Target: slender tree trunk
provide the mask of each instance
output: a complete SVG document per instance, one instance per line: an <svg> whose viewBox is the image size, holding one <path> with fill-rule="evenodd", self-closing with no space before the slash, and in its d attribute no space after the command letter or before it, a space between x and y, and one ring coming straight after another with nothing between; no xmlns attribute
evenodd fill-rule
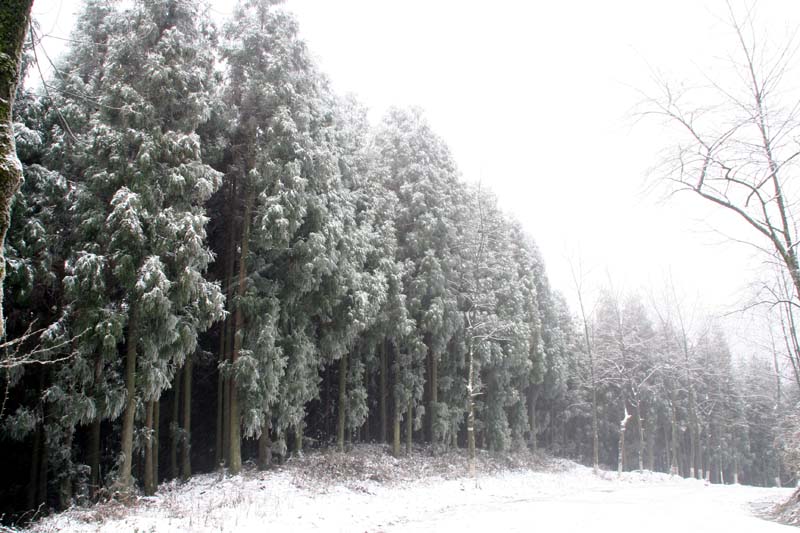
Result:
<svg viewBox="0 0 800 533"><path fill-rule="evenodd" d="M224 394L225 392L223 372L218 368L217 381L216 410L215 445L215 467L221 466L227 454L224 451L224 432L223 428L225 424L224 417ZM219 365L223 364L226 359L224 347L225 343L225 332L226 328L224 323L221 325L220 338Z"/></svg>
<svg viewBox="0 0 800 533"><path fill-rule="evenodd" d="M304 421L300 420L295 426L294 431L295 441L295 445L294 449L295 451L295 455L298 457L302 456L303 452Z"/></svg>
<svg viewBox="0 0 800 533"><path fill-rule="evenodd" d="M146 401L146 414L145 427L146 431L145 442L144 481L144 492L146 496L151 496L155 494L155 483L153 477L153 421L154 401Z"/></svg>
<svg viewBox="0 0 800 533"><path fill-rule="evenodd" d="M595 473L597 473L599 469L599 430L598 425L597 402L597 388L593 376L594 372L592 369L592 431L593 453L593 468ZM593 363L591 363L591 364L593 368Z"/></svg>
<svg viewBox="0 0 800 533"><path fill-rule="evenodd" d="M530 431L529 444L530 449L535 453L538 449L538 429L536 413L536 406L540 392L538 388L534 385L529 386L528 399L528 411Z"/></svg>
<svg viewBox="0 0 800 533"><path fill-rule="evenodd" d="M475 460L476 452L475 429L474 400L474 372L473 351L471 341L468 350L468 360L467 403L467 435L468 457L468 462L469 476L475 477Z"/></svg>
<svg viewBox="0 0 800 533"><path fill-rule="evenodd" d="M388 392L387 388L388 374L388 364L387 357L386 340L381 341L380 354L379 392L379 416L380 418L379 439L381 443L386 443L388 435L387 402Z"/></svg>
<svg viewBox="0 0 800 533"><path fill-rule="evenodd" d="M618 449L618 475L621 475L624 470L625 464L625 436L628 420L630 419L630 415L625 407L623 419L620 422L620 427ZM626 405L626 403L623 399L623 404Z"/></svg>
<svg viewBox="0 0 800 533"><path fill-rule="evenodd" d="M181 370L177 370L173 380L173 390L171 428L170 455L170 474L172 479L178 479L179 473L178 452L181 433L180 416L181 384Z"/></svg>
<svg viewBox="0 0 800 533"><path fill-rule="evenodd" d="M122 424L121 443L122 462L118 474L117 487L120 492L130 492L133 487L132 471L133 451L133 437L136 401L136 389L135 385L137 356L137 347L139 335L139 311L137 303L132 303L128 326L125 379L126 393L126 401Z"/></svg>
<svg viewBox="0 0 800 533"><path fill-rule="evenodd" d="M90 497L95 498L100 487L101 476L100 475L100 456L101 434L101 421L99 415L93 419L90 430L88 458L90 469Z"/></svg>
<svg viewBox="0 0 800 533"><path fill-rule="evenodd" d="M437 435L437 427L439 424L438 415L439 417L438 400L438 357L434 355L431 361L431 443L438 439L441 435Z"/></svg>
<svg viewBox="0 0 800 533"><path fill-rule="evenodd" d="M272 461L272 444L270 436L270 429L269 416L267 416L266 420L262 426L258 442L258 466L259 470L265 470L270 468Z"/></svg>
<svg viewBox="0 0 800 533"><path fill-rule="evenodd" d="M234 344L231 356L231 364L234 369L240 351L244 333L243 328L243 315L241 301L246 291L247 269L247 258L249 251L249 246L252 208L254 201L254 192L249 192L247 196L243 222L241 249L239 268L237 298L234 325ZM241 444L240 421L237 384L235 378L230 381L230 426L229 472L234 475L238 474L241 470Z"/></svg>
<svg viewBox="0 0 800 533"><path fill-rule="evenodd" d="M58 494L59 498L59 510L63 511L69 508L72 502L73 490L72 491L73 475L71 471L72 461L72 446L74 434L74 428L68 428L64 443L64 449L67 450L68 455L66 460L67 472L63 472L59 484Z"/></svg>
<svg viewBox="0 0 800 533"><path fill-rule="evenodd" d="M671 418L671 454L670 473L673 475L679 475L678 456L678 429L675 408L674 397L672 402L670 402ZM671 394L674 396L674 392Z"/></svg>
<svg viewBox="0 0 800 533"><path fill-rule="evenodd" d="M644 470L644 458L645 436L645 431L641 413L641 401L637 398L635 404L636 417L639 440L638 453L638 464L640 473Z"/></svg>
<svg viewBox="0 0 800 533"><path fill-rule="evenodd" d="M647 469L651 471L655 471L655 456L656 434L656 424L655 420L656 416L655 412L651 409L650 417L649 415L645 422L647 429L647 437L646 441L647 445L647 451L646 455L647 461Z"/></svg>
<svg viewBox="0 0 800 533"><path fill-rule="evenodd" d="M346 389L348 366L348 355L346 351L339 360L339 376L337 424L337 448L339 452L344 452L345 442L346 410L346 399L347 401Z"/></svg>
<svg viewBox="0 0 800 533"><path fill-rule="evenodd" d="M159 457L160 435L160 399L155 401L154 405L153 420L154 427L153 430L153 477L156 490L157 490L159 483Z"/></svg>
<svg viewBox="0 0 800 533"><path fill-rule="evenodd" d="M401 416L399 410L397 406L395 406L395 410L393 424L392 454L396 458L400 458L401 442L401 420Z"/></svg>
<svg viewBox="0 0 800 533"><path fill-rule="evenodd" d="M229 361L233 350L233 317L229 314L221 324L220 336L218 382L217 391L217 431L216 436L217 442L215 462L220 468L228 462L230 446L230 377L225 375L222 369ZM228 182L228 195L226 201L227 244L225 252L225 262L224 285L226 292L226 306L230 311L234 305L235 291L234 275L235 270L237 234L238 228L234 214L234 205L236 198L237 181L234 175Z"/></svg>
<svg viewBox="0 0 800 533"><path fill-rule="evenodd" d="M672 473L671 468L672 462L671 447L671 423L669 426L665 424L663 427L664 431L664 439L665 447L664 447L666 459L665 466L665 471Z"/></svg>
<svg viewBox="0 0 800 533"><path fill-rule="evenodd" d="M3 284L5 276L5 239L10 223L11 202L22 180L22 167L17 155L13 127L13 109L22 58L22 48L29 26L31 9L33 0L4 0L0 8L0 339L5 337L3 310Z"/></svg>
<svg viewBox="0 0 800 533"><path fill-rule="evenodd" d="M181 478L185 481L191 477L192 470L191 465L191 444L192 440L191 431L192 410L191 412L192 386L193 358L191 354L187 354L183 371L184 376L183 381L183 424L181 454Z"/></svg>
<svg viewBox="0 0 800 533"><path fill-rule="evenodd" d="M90 470L90 497L95 498L99 490L101 481L100 470L101 425L101 417L99 411L92 422L90 432L89 451L88 455ZM94 364L94 383L99 384L102 379L102 375L103 363L101 354L96 354Z"/></svg>
<svg viewBox="0 0 800 533"><path fill-rule="evenodd" d="M406 455L410 457L412 453L413 433L413 407L412 402L413 401L409 400L407 408L406 419Z"/></svg>

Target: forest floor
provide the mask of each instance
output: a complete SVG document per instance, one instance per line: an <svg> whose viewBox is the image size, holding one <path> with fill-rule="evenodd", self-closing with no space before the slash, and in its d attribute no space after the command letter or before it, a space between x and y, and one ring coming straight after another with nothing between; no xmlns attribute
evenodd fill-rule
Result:
<svg viewBox="0 0 800 533"><path fill-rule="evenodd" d="M251 468L233 478L219 473L194 476L189 482L161 484L157 497L138 497L124 504L114 501L77 508L42 519L26 531L31 533L136 532L199 532L324 531L365 532L442 531L527 531L596 532L659 531L748 532L790 531L792 527L760 518L772 514L779 504L789 498L793 489L769 489L732 485L719 486L653 472L595 473L591 469L568 461L532 454L497 457L484 452L478 455L475 478L468 477L464 453L454 452L432 457L429 450L418 450L409 458L394 459L382 445L359 446L346 454L331 451L311 452L264 473Z"/></svg>

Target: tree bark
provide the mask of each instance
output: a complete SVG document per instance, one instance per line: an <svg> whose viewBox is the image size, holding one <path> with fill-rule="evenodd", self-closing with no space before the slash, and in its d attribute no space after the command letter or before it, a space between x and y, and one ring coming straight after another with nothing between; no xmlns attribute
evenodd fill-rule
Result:
<svg viewBox="0 0 800 533"><path fill-rule="evenodd" d="M231 353L231 363L233 372L241 347L244 333L243 328L243 316L241 300L245 295L247 275L247 258L249 251L249 247L252 207L254 202L254 192L250 191L247 197L243 221L241 248L237 289L237 298L234 325L233 349ZM235 376L230 381L229 392L230 396L229 433L229 459L228 466L230 474L235 475L241 471L242 464L241 455L241 438L238 393Z"/></svg>
<svg viewBox="0 0 800 533"><path fill-rule="evenodd" d="M304 427L304 423L302 420L296 424L294 433L295 439L295 454L298 458L303 454L303 439Z"/></svg>
<svg viewBox="0 0 800 533"><path fill-rule="evenodd" d="M72 446L74 434L74 428L69 428L65 439L64 446L68 453L67 460L67 472L63 472L59 482L58 492L59 502L59 510L63 511L69 508L72 502L73 492L72 488L73 476L71 471L72 459Z"/></svg>
<svg viewBox="0 0 800 533"><path fill-rule="evenodd" d="M121 443L122 462L118 473L117 488L120 492L129 493L133 487L132 471L133 451L133 436L136 400L136 388L135 384L137 356L137 347L139 335L139 313L138 304L132 302L128 326L127 338L125 379L126 393L126 401L122 424Z"/></svg>
<svg viewBox="0 0 800 533"><path fill-rule="evenodd" d="M672 394L673 399L670 403L671 425L671 451L670 474L675 475L679 475L678 456L678 429L674 401L674 391Z"/></svg>
<svg viewBox="0 0 800 533"><path fill-rule="evenodd" d="M348 365L348 356L346 350L339 362L339 379L337 425L337 448L339 452L344 452L345 440L346 412L346 403L347 397L346 392L346 388Z"/></svg>
<svg viewBox="0 0 800 533"><path fill-rule="evenodd" d="M473 352L471 344L468 349L468 363L467 400L467 434L468 456L468 470L471 477L475 477L475 460L476 452L475 429L474 400L474 373Z"/></svg>
<svg viewBox="0 0 800 533"><path fill-rule="evenodd" d="M621 475L624 470L625 464L625 435L629 418L630 420L630 415L625 407L623 419L620 422L620 427L618 449L618 475ZM622 403L626 405L624 398Z"/></svg>
<svg viewBox="0 0 800 533"><path fill-rule="evenodd" d="M155 494L155 483L153 477L153 421L154 401L146 401L146 414L145 427L146 431L145 440L144 480L144 492L146 496L151 496Z"/></svg>
<svg viewBox="0 0 800 533"><path fill-rule="evenodd" d="M258 443L258 464L259 470L265 470L271 467L272 459L272 444L270 436L270 429L269 416L261 428L261 432Z"/></svg>
<svg viewBox="0 0 800 533"><path fill-rule="evenodd" d="M641 401L637 398L635 404L635 410L637 425L639 439L638 454L638 464L640 473L644 470L644 459L645 437L645 431L641 413Z"/></svg>
<svg viewBox="0 0 800 533"><path fill-rule="evenodd" d="M379 432L379 439L381 443L386 443L388 435L387 404L387 399L388 393L387 389L388 365L387 357L386 340L382 340L380 348L380 360L379 383L379 421L380 425Z"/></svg>
<svg viewBox="0 0 800 533"><path fill-rule="evenodd" d="M156 490L157 490L159 482L159 457L160 435L160 399L154 401L153 422L153 477Z"/></svg>
<svg viewBox="0 0 800 533"><path fill-rule="evenodd" d="M180 416L181 384L181 378L182 374L179 369L175 374L173 381L173 393L172 406L171 429L170 456L170 475L172 479L178 479L179 473L178 452L181 433Z"/></svg>
<svg viewBox="0 0 800 533"><path fill-rule="evenodd" d="M538 430L536 414L536 406L540 392L538 388L534 385L529 386L528 401L528 411L530 431L529 444L530 449L535 453L538 449Z"/></svg>
<svg viewBox="0 0 800 533"><path fill-rule="evenodd" d="M217 378L216 409L215 442L215 467L220 466L223 462L226 455L223 450L224 434L223 425L224 427L224 393L225 391L223 374L220 369L220 365L224 363L227 357L224 349L225 341L225 321L221 324L220 337L220 345L218 361Z"/></svg>
<svg viewBox="0 0 800 533"><path fill-rule="evenodd" d="M392 451L394 458L400 458L401 440L400 430L401 426L399 409L395 405L395 410L393 426L393 430Z"/></svg>
<svg viewBox="0 0 800 533"><path fill-rule="evenodd" d="M183 427L181 443L181 478L185 481L189 479L192 471L191 464L191 412L192 384L193 359L190 353L186 358L183 371L184 376L183 381Z"/></svg>
<svg viewBox="0 0 800 533"><path fill-rule="evenodd" d="M12 200L22 180L22 165L17 155L13 127L13 108L20 72L23 45L29 26L31 9L33 0L4 0L0 9L0 340L5 336L5 323L3 315L3 284L5 276L5 239L10 223L10 214Z"/></svg>
<svg viewBox="0 0 800 533"><path fill-rule="evenodd" d="M409 400L407 408L406 419L406 455L410 457L412 452L413 436L413 407L412 402L413 401Z"/></svg>

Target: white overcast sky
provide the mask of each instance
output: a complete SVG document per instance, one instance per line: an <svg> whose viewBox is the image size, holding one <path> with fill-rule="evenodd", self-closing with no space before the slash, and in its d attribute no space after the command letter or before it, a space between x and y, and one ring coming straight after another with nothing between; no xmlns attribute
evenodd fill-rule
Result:
<svg viewBox="0 0 800 533"><path fill-rule="evenodd" d="M650 173L670 139L659 123L637 120L635 112L643 91L653 91L653 73L674 81L703 82L703 75L729 82L727 57L735 53L735 38L726 23L727 9L724 1L687 0L655 1L616 0L598 1L440 0L288 0L287 5L299 18L301 33L338 92L356 94L377 121L389 106L421 106L436 132L448 142L465 180L480 181L494 189L505 209L520 220L541 247L552 283L573 301L574 292L567 258L580 256L596 286L610 279L619 290L662 286L669 272L681 292L717 313L741 303L743 291L762 265L747 246L729 242L714 229L746 238L749 230L686 195L665 200L661 191L652 192ZM777 43L800 25L800 1L772 0L757 4L759 28L769 28L769 37ZM68 37L78 0L35 0L34 9L44 31L58 37ZM222 19L233 3L216 1L212 10ZM56 51L63 43L52 38L43 44Z"/></svg>

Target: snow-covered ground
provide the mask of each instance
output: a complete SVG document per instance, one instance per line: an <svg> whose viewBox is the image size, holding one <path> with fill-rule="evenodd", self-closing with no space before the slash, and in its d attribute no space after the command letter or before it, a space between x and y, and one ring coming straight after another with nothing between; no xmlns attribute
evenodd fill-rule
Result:
<svg viewBox="0 0 800 533"><path fill-rule="evenodd" d="M139 499L135 505L109 504L83 509L77 508L41 521L31 530L38 532L263 532L341 531L346 532L479 531L613 532L684 533L696 532L755 533L794 529L756 517L757 512L789 497L792 489L765 489L741 486L717 486L655 473L626 473L619 479L615 473L603 472L596 476L591 469L563 461L551 461L544 472L485 470L475 479L459 478L457 472L425 474L426 464L417 465L416 479L386 479L386 468L392 469L393 458L385 457L377 467L374 461L360 464L361 469L345 468L337 482L337 466L330 467L323 456L312 466L317 473L322 464L326 475L309 477L307 468L291 465L268 473L251 472L231 478L216 474L197 476L186 484L163 484L157 497Z"/></svg>

